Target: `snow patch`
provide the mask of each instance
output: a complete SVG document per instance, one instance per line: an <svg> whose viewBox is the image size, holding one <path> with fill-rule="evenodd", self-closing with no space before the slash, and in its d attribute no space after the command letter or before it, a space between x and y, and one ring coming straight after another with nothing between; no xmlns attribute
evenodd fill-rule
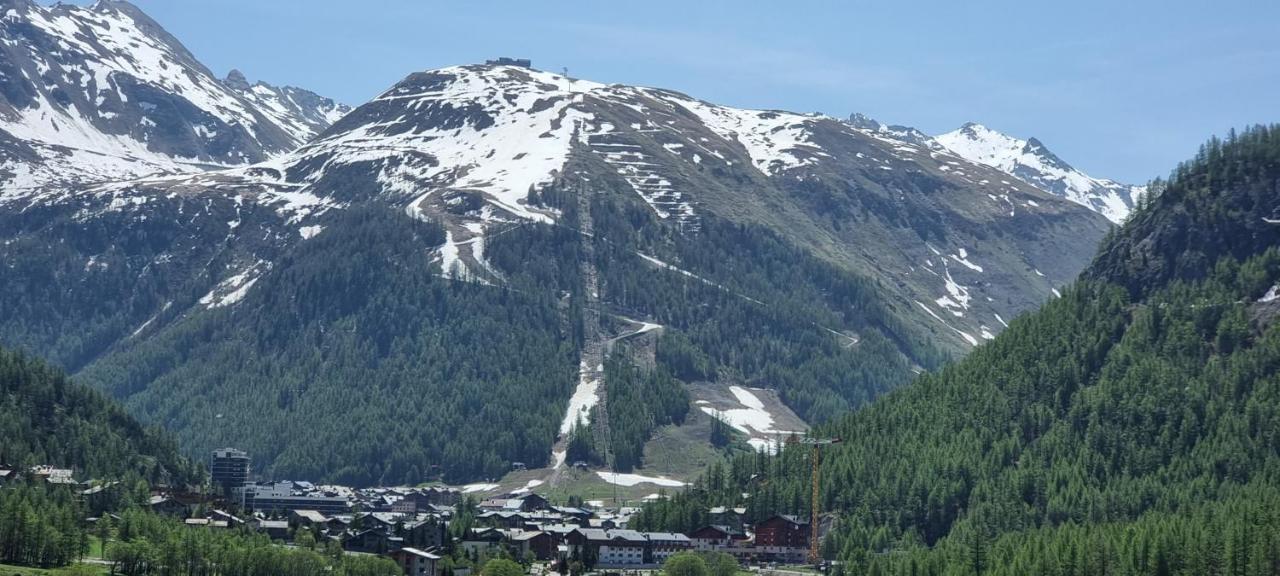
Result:
<svg viewBox="0 0 1280 576"><path fill-rule="evenodd" d="M628 474L605 471L597 471L596 474L603 480L608 483L620 486L631 487L641 484L653 484L665 487L682 487L686 485L684 482L666 477L652 477L635 474Z"/></svg>

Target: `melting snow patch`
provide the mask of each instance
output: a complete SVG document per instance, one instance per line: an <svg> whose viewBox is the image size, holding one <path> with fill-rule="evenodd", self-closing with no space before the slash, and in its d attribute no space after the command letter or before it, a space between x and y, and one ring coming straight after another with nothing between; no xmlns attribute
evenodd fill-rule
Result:
<svg viewBox="0 0 1280 576"><path fill-rule="evenodd" d="M619 486L630 487L646 483L667 487L681 487L686 486L684 482L664 477L649 477L636 474L627 474L604 471L597 471L597 475L606 482Z"/></svg>
<svg viewBox="0 0 1280 576"><path fill-rule="evenodd" d="M737 141L747 152L756 168L767 175L776 175L784 171L803 166L816 164L815 156L827 156L817 145L811 141L809 124L814 118L792 113L739 109L717 106L700 101L672 95L668 93L654 93L655 96L682 107L693 113L709 128L726 141ZM796 151L806 151L806 157L797 156Z"/></svg>
<svg viewBox="0 0 1280 576"><path fill-rule="evenodd" d="M560 428L560 436L566 436L581 421L585 421L591 410L598 402L597 389L599 385L599 380L592 378L592 375L585 364L580 364L580 371L579 382L570 399L569 406Z"/></svg>
<svg viewBox="0 0 1280 576"><path fill-rule="evenodd" d="M951 255L951 258L963 265L977 272L983 272L983 268L980 266L968 260L968 253L964 248L960 248L957 255Z"/></svg>
<svg viewBox="0 0 1280 576"><path fill-rule="evenodd" d="M955 282L950 273L949 268L944 265L945 280L945 284L948 295L941 297L936 300L937 305L949 311L956 317L964 317L964 311L969 309L971 297L968 288Z"/></svg>
<svg viewBox="0 0 1280 576"><path fill-rule="evenodd" d="M773 415L767 410L763 401L752 391L739 386L731 386L730 391L742 408L733 408L725 410L719 410L704 404L698 406L704 413L719 418L734 428L749 436L748 443L758 450L763 449L769 451L776 450L776 442L770 439L792 434L795 432L775 429Z"/></svg>
<svg viewBox="0 0 1280 576"><path fill-rule="evenodd" d="M462 486L461 491L468 494L472 493L489 491L497 489L500 485L491 483L478 483Z"/></svg>
<svg viewBox="0 0 1280 576"><path fill-rule="evenodd" d="M233 276L221 282L211 291L199 299L199 303L209 308L229 306L241 301L256 282L257 276L251 277L264 262L260 261L258 263Z"/></svg>
<svg viewBox="0 0 1280 576"><path fill-rule="evenodd" d="M948 323L925 304L917 300L914 302L927 312L932 317L941 323L949 329L956 333L972 345L978 345L978 340L971 335L952 326Z"/></svg>

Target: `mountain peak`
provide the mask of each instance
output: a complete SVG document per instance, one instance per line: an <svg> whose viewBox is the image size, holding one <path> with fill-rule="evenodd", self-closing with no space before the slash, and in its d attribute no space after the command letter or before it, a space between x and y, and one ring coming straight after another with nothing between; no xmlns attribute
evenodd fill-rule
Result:
<svg viewBox="0 0 1280 576"><path fill-rule="evenodd" d="M29 147L22 160L0 157L0 174L23 161L19 176L5 182L7 192L35 193L54 184L74 184L201 170L210 165L236 165L260 161L292 149L326 127L346 109L326 99L301 96L270 104L254 97L242 74L234 72L222 81L161 26L133 4L119 0L101 0L89 6L62 4L46 6L31 0L0 0L7 22L20 25L0 28L0 39L5 42L6 73L0 80L0 107L8 111L0 121L0 131ZM310 102L318 108L305 120L296 120Z"/></svg>
<svg viewBox="0 0 1280 576"><path fill-rule="evenodd" d="M883 126L880 122L864 114L855 112L851 114L847 122L853 127L868 130L878 130Z"/></svg>
<svg viewBox="0 0 1280 576"><path fill-rule="evenodd" d="M957 130L935 137L937 142L960 157L996 168L1051 193L1081 204L1102 214L1117 224L1126 217L1143 188L1118 184L1109 180L1096 179L1073 167L1048 149L1041 141L1034 137L1024 140L992 129L974 122L967 122Z"/></svg>
<svg viewBox="0 0 1280 576"><path fill-rule="evenodd" d="M225 84L232 88L239 90L247 90L251 89L251 86L244 74L239 69L231 69L224 80Z"/></svg>

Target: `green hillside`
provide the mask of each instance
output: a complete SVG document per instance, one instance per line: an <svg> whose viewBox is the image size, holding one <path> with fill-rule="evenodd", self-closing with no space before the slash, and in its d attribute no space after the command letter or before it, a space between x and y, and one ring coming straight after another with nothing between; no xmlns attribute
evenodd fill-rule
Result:
<svg viewBox="0 0 1280 576"><path fill-rule="evenodd" d="M165 434L147 428L125 413L123 409L100 393L71 381L60 371L24 354L0 349L0 463L25 469L35 465L49 465L73 469L79 479L120 479L132 477L155 483L180 483L199 480L195 465L179 456L176 446Z"/></svg>
<svg viewBox="0 0 1280 576"><path fill-rule="evenodd" d="M845 439L823 462L823 509L839 513L841 525L826 542L827 556L844 560L848 574L1273 574L1280 563L1280 342L1280 330L1273 321L1280 307L1268 294L1280 277L1280 227L1268 223L1279 200L1280 130L1270 126L1209 143L1195 159L1178 168L1122 229L1107 239L1095 264L1078 284L1039 311L1012 322L1008 330L955 365L927 376L821 431ZM779 458L739 458L729 470L707 477L704 487L647 510L636 524L682 528L701 522L700 510L707 505L741 501L740 492L747 488L749 510L757 517L776 511L808 513L806 450L788 449Z"/></svg>

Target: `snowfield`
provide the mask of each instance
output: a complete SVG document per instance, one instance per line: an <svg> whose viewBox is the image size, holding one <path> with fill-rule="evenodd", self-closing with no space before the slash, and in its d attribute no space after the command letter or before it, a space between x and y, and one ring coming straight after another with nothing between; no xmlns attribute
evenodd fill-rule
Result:
<svg viewBox="0 0 1280 576"><path fill-rule="evenodd" d="M1140 196L1145 193L1145 187L1124 185L1110 180L1094 178L1070 166L1047 150L1036 139L1024 140L1012 137L975 123L970 123L957 130L935 137L937 142L961 158L998 169L1053 194L1060 196L1098 212L1117 224L1123 222Z"/></svg>
<svg viewBox="0 0 1280 576"><path fill-rule="evenodd" d="M596 474L603 480L608 483L620 486L631 487L641 484L653 484L665 487L682 487L686 485L684 482L664 477L650 477L637 474L628 474L604 471L597 471Z"/></svg>
<svg viewBox="0 0 1280 576"><path fill-rule="evenodd" d="M764 402L751 390L736 385L729 388L739 406L725 409L718 409L710 405L699 403L697 407L705 413L721 419L726 423L748 436L748 443L758 450L762 449L770 451L775 450L777 439L804 431L783 430L775 428L775 416L767 410Z"/></svg>
<svg viewBox="0 0 1280 576"><path fill-rule="evenodd" d="M591 410L599 401L597 391L600 381L593 377L593 373L584 363L580 368L579 382L571 396L568 409L560 427L559 435L563 437L567 435L581 422L585 422Z"/></svg>
<svg viewBox="0 0 1280 576"><path fill-rule="evenodd" d="M476 483L466 485L461 488L461 491L466 494L491 491L496 490L499 486L498 484L490 483Z"/></svg>

